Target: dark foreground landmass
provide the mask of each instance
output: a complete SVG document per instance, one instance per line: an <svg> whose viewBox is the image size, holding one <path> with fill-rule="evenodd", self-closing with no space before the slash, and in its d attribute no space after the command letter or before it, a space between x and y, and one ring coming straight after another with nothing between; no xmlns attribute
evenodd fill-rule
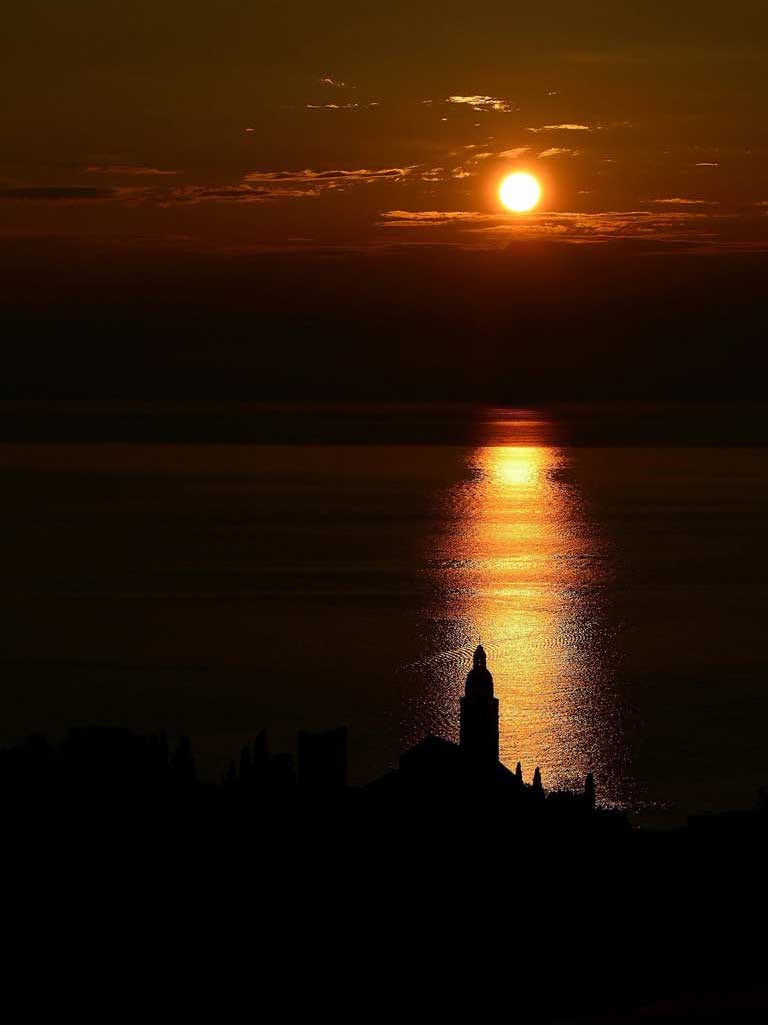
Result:
<svg viewBox="0 0 768 1025"><path fill-rule="evenodd" d="M582 794L547 794L539 780L495 783L440 775L433 768L447 754L429 739L405 755L397 771L367 787L345 785L342 731L300 737L298 771L287 756L269 756L262 736L249 746L219 785L198 782L191 745L183 740L171 750L163 736L142 737L125 730L74 730L59 744L36 737L0 753L7 930L23 945L58 937L62 957L83 955L72 930L88 928L88 971L118 957L112 941L101 950L98 937L115 928L131 959L134 990L159 969L166 982L180 968L185 999L218 978L223 964L260 1001L277 1001L290 1016L503 1019L511 1022L764 1021L768 1008L764 938L768 812L763 802L753 812L693 819L684 830L664 833L632 828L622 815L601 811L588 784ZM10 926L13 905L22 907L20 924ZM227 984L223 1002L237 991Z"/></svg>

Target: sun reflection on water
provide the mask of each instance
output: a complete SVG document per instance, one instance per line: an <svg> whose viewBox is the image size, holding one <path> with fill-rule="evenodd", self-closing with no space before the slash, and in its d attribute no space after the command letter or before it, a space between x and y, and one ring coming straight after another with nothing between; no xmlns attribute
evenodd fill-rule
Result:
<svg viewBox="0 0 768 1025"><path fill-rule="evenodd" d="M606 566L606 546L584 514L580 497L571 475L570 459L566 451L549 446L495 446L476 449L467 454L465 478L448 493L445 511L450 528L436 551L435 582L442 598L439 616L450 623L439 670L447 718L462 684L462 671L479 636L486 647L501 706L501 759L512 766L520 759L528 777L539 764L549 786L572 785L590 770L610 776L609 763L615 762L615 717L610 706L610 643L600 597Z"/></svg>

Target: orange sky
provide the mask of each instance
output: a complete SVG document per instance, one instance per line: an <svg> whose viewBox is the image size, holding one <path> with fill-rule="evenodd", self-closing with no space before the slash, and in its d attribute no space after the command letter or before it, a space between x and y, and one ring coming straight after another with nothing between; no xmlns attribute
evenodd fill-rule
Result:
<svg viewBox="0 0 768 1025"><path fill-rule="evenodd" d="M655 240L664 246L764 248L768 208L765 62L768 16L759 0L736 0L727 13L715 2L578 5L560 0L528 12L494 0L476 15L463 4L335 4L332 11L310 3L204 6L173 1L94 5L78 0L64 6L15 5L7 16L5 44L0 182L3 234L106 239L235 251L350 246L378 249L436 243L472 248L498 248L518 239L609 240L618 236ZM501 174L515 168L531 169L545 185L539 214L524 219L500 216L494 188Z"/></svg>
<svg viewBox="0 0 768 1025"><path fill-rule="evenodd" d="M579 4L558 0L526 10L493 0L477 12L458 2L318 5L312 2L200 5L179 0L91 3L75 0L65 5L16 4L7 12L0 69L6 102L0 106L0 313L18 338L6 394L197 394L219 389L257 394L364 394L504 398L547 393L618 395L755 389L762 360L763 258L768 244L767 7L757 0L660 2ZM499 178L514 169L533 172L544 188L537 211L520 216L499 209Z"/></svg>

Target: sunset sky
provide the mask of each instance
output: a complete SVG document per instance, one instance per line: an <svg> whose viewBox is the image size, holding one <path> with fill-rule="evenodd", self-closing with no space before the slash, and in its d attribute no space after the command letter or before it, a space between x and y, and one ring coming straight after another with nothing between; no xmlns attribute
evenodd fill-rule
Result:
<svg viewBox="0 0 768 1025"><path fill-rule="evenodd" d="M472 326L495 338L518 315L530 328L534 295L546 337L562 337L561 323L587 302L589 319L603 300L623 312L636 303L659 314L673 304L694 333L711 331L714 299L708 276L718 280L716 317L725 303L748 334L755 320L768 238L767 8L757 0L577 4L556 0L546 5L427 3L351 4L268 3L74 2L65 5L15 4L6 16L0 191L3 309L38 353L59 361L56 379L75 373L45 337L53 324L74 340L70 356L107 392L107 369L95 367L94 350L107 318L120 353L133 333L161 330L152 349L159 381L244 370L281 379L289 391L323 388L306 335L309 320L348 368L354 346L338 323L393 317L392 297L409 311L372 331L392 338L391 361L416 382L435 369L434 353L422 361L412 345L434 312L453 332L446 364L458 369L460 340ZM221 325L222 315L278 322L306 357L294 366L233 334L206 343L200 323ZM496 194L502 176L518 169L535 174L543 188L542 202L533 214L504 212ZM147 381L147 353L126 354L123 379L134 390ZM167 323L183 318L197 334L186 348L168 338ZM20 352L19 392L35 392L33 363ZM556 357L534 370L535 388L565 370ZM732 357L704 346L707 371L719 374ZM578 304L551 319L554 294ZM597 333L610 345L604 317ZM518 295L526 308L506 306Z"/></svg>

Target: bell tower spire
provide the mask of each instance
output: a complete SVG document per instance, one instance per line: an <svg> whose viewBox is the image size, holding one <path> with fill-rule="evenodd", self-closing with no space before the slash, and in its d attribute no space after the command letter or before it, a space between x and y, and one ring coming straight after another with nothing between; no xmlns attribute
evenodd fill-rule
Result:
<svg viewBox="0 0 768 1025"><path fill-rule="evenodd" d="M460 746L473 770L483 774L494 772L499 760L499 701L494 695L493 678L487 667L486 651L479 644L473 655L473 666L467 676L464 695L460 703Z"/></svg>

